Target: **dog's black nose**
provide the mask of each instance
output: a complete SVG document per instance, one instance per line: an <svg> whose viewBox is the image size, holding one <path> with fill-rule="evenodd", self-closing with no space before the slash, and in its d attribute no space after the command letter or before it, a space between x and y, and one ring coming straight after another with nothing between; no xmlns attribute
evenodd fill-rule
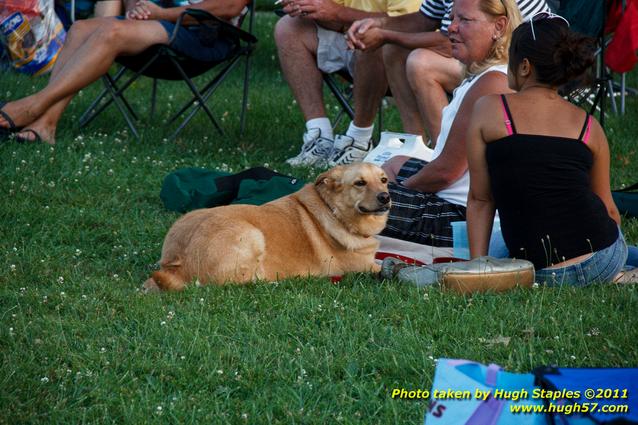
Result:
<svg viewBox="0 0 638 425"><path fill-rule="evenodd" d="M382 204L388 204L390 201L390 196L388 192L382 192L377 195L377 200Z"/></svg>

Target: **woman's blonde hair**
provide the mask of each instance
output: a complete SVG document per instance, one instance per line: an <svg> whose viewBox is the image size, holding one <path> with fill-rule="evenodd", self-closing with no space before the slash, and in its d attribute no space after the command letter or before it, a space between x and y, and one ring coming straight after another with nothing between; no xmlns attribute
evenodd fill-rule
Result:
<svg viewBox="0 0 638 425"><path fill-rule="evenodd" d="M467 69L468 73L477 75L490 67L495 65L508 63L508 52L512 34L515 28L520 24L522 20L518 6L514 0L479 0L479 8L482 12L496 18L502 16L508 17L508 23L502 36L495 40L486 58L482 61L470 64Z"/></svg>

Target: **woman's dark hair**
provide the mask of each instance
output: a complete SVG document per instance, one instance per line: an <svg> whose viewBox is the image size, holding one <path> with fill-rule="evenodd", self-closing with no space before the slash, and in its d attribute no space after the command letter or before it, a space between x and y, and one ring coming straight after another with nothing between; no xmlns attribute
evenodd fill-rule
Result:
<svg viewBox="0 0 638 425"><path fill-rule="evenodd" d="M512 36L509 52L509 66L512 70L516 70L525 57L534 68L538 82L557 87L582 76L594 64L595 40L569 30L567 23L560 18L545 18L533 22L533 34L530 22L526 22L517 27Z"/></svg>

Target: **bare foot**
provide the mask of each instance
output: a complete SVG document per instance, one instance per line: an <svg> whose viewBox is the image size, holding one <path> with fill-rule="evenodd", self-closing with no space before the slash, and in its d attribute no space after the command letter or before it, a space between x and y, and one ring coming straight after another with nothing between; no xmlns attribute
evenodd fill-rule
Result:
<svg viewBox="0 0 638 425"><path fill-rule="evenodd" d="M40 117L45 111L38 108L36 100L34 96L30 96L11 102L9 102L2 107L3 112L10 117L16 127L23 127L32 123ZM0 115L0 127L5 128L10 128L11 125L4 116Z"/></svg>
<svg viewBox="0 0 638 425"><path fill-rule="evenodd" d="M621 284L630 283L638 283L638 268L633 268L633 269L622 271L614 278L613 282Z"/></svg>
<svg viewBox="0 0 638 425"><path fill-rule="evenodd" d="M19 132L14 135L19 140L26 143L41 142L47 143L52 145L55 144L55 137L56 129L55 127L47 126L40 122L38 119L26 128Z"/></svg>

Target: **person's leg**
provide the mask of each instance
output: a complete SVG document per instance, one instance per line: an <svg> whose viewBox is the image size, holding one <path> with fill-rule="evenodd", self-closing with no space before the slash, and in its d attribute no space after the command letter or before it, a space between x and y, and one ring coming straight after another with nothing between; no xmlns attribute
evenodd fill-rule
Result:
<svg viewBox="0 0 638 425"><path fill-rule="evenodd" d="M381 102L387 90L387 84L381 49L371 51L357 51L354 60L353 94L354 100L354 111L355 115L348 128L345 135L339 135L335 137L334 149L329 165L333 166L362 161L372 148L372 137L375 117Z"/></svg>
<svg viewBox="0 0 638 425"><path fill-rule="evenodd" d="M68 31L63 48L57 58L51 73L49 85L60 75L60 71L75 52L101 25L101 19L78 20ZM40 117L28 125L28 128L33 130L39 134L44 141L52 144L55 143L55 134L58 122L67 105L71 100L73 96L68 96L53 105ZM35 134L28 132L19 132L18 135L23 140L35 140Z"/></svg>
<svg viewBox="0 0 638 425"><path fill-rule="evenodd" d="M415 49L408 55L406 63L406 76L419 110L419 115L431 141L435 144L441 129L442 110L448 103L447 93L451 93L460 83L463 77L463 68L460 62L453 58L443 56L433 50L425 49Z"/></svg>
<svg viewBox="0 0 638 425"><path fill-rule="evenodd" d="M70 53L66 62L59 70L56 79L52 81L42 90L35 94L5 105L3 111L12 117L17 127L30 124L42 115L52 106L68 97L74 95L80 90L96 80L107 71L117 56L122 55L133 55L139 53L152 45L168 42L168 35L160 23L156 21L145 21L106 19L100 19L101 23L79 47ZM0 125L5 127L9 124L0 120Z"/></svg>
<svg viewBox="0 0 638 425"><path fill-rule="evenodd" d="M389 44L382 47L383 61L388 83L394 99L399 110L404 132L412 134L421 135L425 136L423 124L419 115L418 106L415 98L406 76L406 64L407 58L411 50L395 45Z"/></svg>
<svg viewBox="0 0 638 425"><path fill-rule="evenodd" d="M353 93L354 99L354 107L355 115L353 121L357 127L368 127L373 125L380 104L387 90L388 85L385 73L385 68L383 63L382 50L377 49L373 51L357 51L355 58L355 69Z"/></svg>
<svg viewBox="0 0 638 425"><path fill-rule="evenodd" d="M290 158L286 162L293 166L304 165L308 166L323 163L331 153L333 146L333 133L331 124L325 109L323 95L323 81L322 74L317 64L317 55L319 47L318 29L314 21L284 16L277 23L275 29L275 39L281 68L295 99L298 104L306 122L306 130L303 136L303 143L300 154Z"/></svg>
<svg viewBox="0 0 638 425"><path fill-rule="evenodd" d="M310 20L285 16L277 22L275 29L275 38L280 64L285 78L288 83L305 119L310 120L315 118L326 117L326 113L323 101L322 86L323 82L321 72L318 68L316 58L318 44L316 24Z"/></svg>
<svg viewBox="0 0 638 425"><path fill-rule="evenodd" d="M626 263L626 265L634 268L638 268L638 247L634 246L628 246L628 257Z"/></svg>

